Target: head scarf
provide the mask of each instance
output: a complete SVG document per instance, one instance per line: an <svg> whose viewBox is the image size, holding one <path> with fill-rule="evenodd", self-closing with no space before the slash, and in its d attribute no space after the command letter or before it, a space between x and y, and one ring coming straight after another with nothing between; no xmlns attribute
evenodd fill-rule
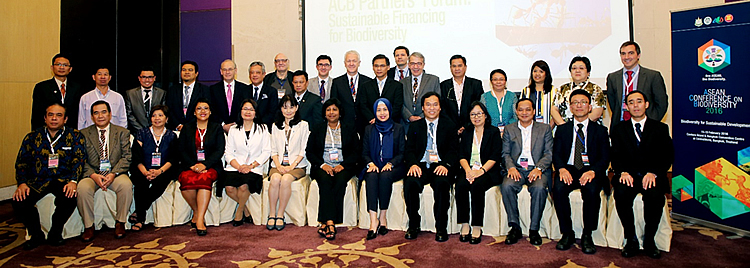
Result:
<svg viewBox="0 0 750 268"><path fill-rule="evenodd" d="M391 116L385 121L381 121L376 117L375 123L370 134L370 156L378 167L382 167L393 158L393 127L394 123ZM377 106L382 103L387 107L389 114L392 114L392 108L390 102L384 98L379 98L374 102L373 109L374 114L377 114Z"/></svg>

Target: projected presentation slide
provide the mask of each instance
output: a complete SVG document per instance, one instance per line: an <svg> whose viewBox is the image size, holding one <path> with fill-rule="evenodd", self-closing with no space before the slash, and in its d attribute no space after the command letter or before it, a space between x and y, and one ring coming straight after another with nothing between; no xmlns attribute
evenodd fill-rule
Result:
<svg viewBox="0 0 750 268"><path fill-rule="evenodd" d="M349 50L357 50L361 55L360 72L372 77L371 59L377 54L385 54L394 66L392 50L402 44L411 50L425 54L425 71L439 76L441 80L450 78L449 59L453 54L461 54L467 58L467 75L484 81L488 91L489 72L498 68L505 70L509 77L508 89L519 92L528 82L531 64L540 58L550 64L555 86L571 81L568 66L573 56L580 55L589 57L592 63L591 81L603 86L607 73L622 67L619 57L619 45L629 39L629 21L627 0L595 1L587 0L351 0L327 0L323 1L304 1L304 29L306 69L312 76L316 75L315 60L318 55L325 54L333 57L333 68L330 73L335 77L345 72L343 61L344 53Z"/></svg>

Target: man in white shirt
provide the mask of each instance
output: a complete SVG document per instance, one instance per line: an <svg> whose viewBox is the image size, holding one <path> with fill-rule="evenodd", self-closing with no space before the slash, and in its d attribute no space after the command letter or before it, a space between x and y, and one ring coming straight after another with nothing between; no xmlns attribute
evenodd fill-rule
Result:
<svg viewBox="0 0 750 268"><path fill-rule="evenodd" d="M402 111L402 116L407 132L408 130L408 122L413 122L421 119L423 115L421 103L419 100L428 92L435 92L439 97L440 93L439 78L434 75L424 73L425 59L424 55L419 52L413 52L409 57L409 68L411 72L410 76L400 81L403 87L404 103Z"/></svg>
<svg viewBox="0 0 750 268"><path fill-rule="evenodd" d="M78 129L83 129L94 124L90 116L91 112L90 109L92 104L99 100L103 100L109 103L111 108L112 123L125 128L128 128L126 107L124 99L120 94L113 90L108 85L112 78L107 67L102 67L97 69L96 73L91 76L95 82L96 86L94 90L90 91L82 96L79 103L78 125Z"/></svg>
<svg viewBox="0 0 750 268"><path fill-rule="evenodd" d="M393 52L394 60L396 65L388 70L387 75L387 79L392 80L399 81L411 75L408 66L408 60L410 53L408 48L404 46L397 46Z"/></svg>
<svg viewBox="0 0 750 268"><path fill-rule="evenodd" d="M358 72L359 67L361 62L359 52L352 50L345 52L344 60L346 71L346 73L334 79L330 98L337 98L342 103L340 109L342 112L341 120L346 124L352 126L357 126L358 133L361 133L364 129L364 124L357 124L356 109L356 105L357 101L356 97L360 88L366 83L372 80L372 79Z"/></svg>
<svg viewBox="0 0 750 268"><path fill-rule="evenodd" d="M332 59L327 55L320 55L316 60L316 68L318 72L317 76L310 79L309 80L307 91L312 93L321 97L321 101L324 102L330 98L332 78L329 75L332 68Z"/></svg>

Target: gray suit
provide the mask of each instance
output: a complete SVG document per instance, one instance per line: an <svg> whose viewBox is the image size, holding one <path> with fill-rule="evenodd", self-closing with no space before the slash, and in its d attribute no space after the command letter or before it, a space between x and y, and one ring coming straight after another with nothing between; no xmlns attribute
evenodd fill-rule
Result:
<svg viewBox="0 0 750 268"><path fill-rule="evenodd" d="M663 78L659 71L649 69L639 65L640 69L637 78L638 80L635 89L644 93L649 102L649 106L646 111L647 117L661 122L667 111L668 105L668 100L665 83ZM610 129L620 122L621 113L623 100L622 99L624 83L623 80L623 68L609 74L606 80L607 92L607 97L612 113Z"/></svg>
<svg viewBox="0 0 750 268"><path fill-rule="evenodd" d="M308 83L307 92L320 96L320 80L318 76L309 79ZM331 91L331 85L333 81L333 78L329 76L324 86L325 86L325 98L322 98L321 102L323 102L327 101L330 97Z"/></svg>
<svg viewBox="0 0 750 268"><path fill-rule="evenodd" d="M421 98L428 92L434 92L440 95L440 82L438 77L434 75L423 73L422 78L418 87L416 103L414 100L413 87L414 79L411 75L399 82L403 85L403 96L404 103L402 111L402 118L404 121L404 126L408 128L408 118L413 115L423 117L423 114L421 102Z"/></svg>
<svg viewBox="0 0 750 268"><path fill-rule="evenodd" d="M109 140L108 153L108 158L111 164L111 168L110 173L116 175L115 179L108 187L109 190L114 190L117 196L115 221L126 223L133 198L132 184L127 174L129 168L131 163L131 153L130 134L128 130L122 127L110 123L110 129L107 134ZM78 196L77 200L79 213L82 215L85 229L91 227L95 224L94 219L94 195L100 188L91 178L91 174L98 173L100 166L100 134L96 124L80 130L86 141L85 143L87 156L87 160L84 166L84 178L77 184Z"/></svg>
<svg viewBox="0 0 750 268"><path fill-rule="evenodd" d="M539 230L541 217L545 204L545 200L548 195L548 184L551 179L551 170L553 143L552 131L549 125L533 122L531 133L531 156L534 163L534 167L539 169L543 172L540 178L532 182L528 182L528 175L533 170L530 165L528 171L517 163L523 149L523 145L522 132L517 123L507 125L504 130L503 139L502 160L508 169L514 167L518 170L522 177L519 181L515 181L506 175L501 186L502 197L505 209L508 215L508 221L510 226L516 225L520 227L517 196L521 190L523 185L526 184L531 195L531 219L530 230Z"/></svg>
<svg viewBox="0 0 750 268"><path fill-rule="evenodd" d="M146 110L145 104L143 100L141 87L137 87L126 91L125 96L125 103L128 121L128 125L134 132L151 125L149 114ZM149 109L157 105L164 105L165 101L166 91L154 86L151 94L151 106Z"/></svg>

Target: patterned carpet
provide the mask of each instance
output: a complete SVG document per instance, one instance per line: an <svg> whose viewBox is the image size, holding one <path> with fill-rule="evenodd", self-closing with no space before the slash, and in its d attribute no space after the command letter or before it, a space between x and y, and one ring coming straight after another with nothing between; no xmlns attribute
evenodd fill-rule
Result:
<svg viewBox="0 0 750 268"><path fill-rule="evenodd" d="M460 243L457 235L452 235L447 243L434 242L434 233L423 232L417 240L408 241L403 238L403 232L394 231L370 241L364 239L366 229L339 228L337 239L329 242L319 237L313 227L297 227L289 224L283 231L267 231L264 226L248 225L234 227L229 224L209 228L208 236L198 238L188 225L165 228L149 226L139 233L130 232L125 239L114 239L114 231L110 229L99 231L93 242L85 243L76 238L70 239L61 247L42 246L31 251L21 250L25 231L22 225L14 221L9 202L0 202L0 266L5 267L255 267L499 267L506 266L527 267L746 267L750 260L750 241L746 238L737 237L707 228L673 221L674 232L671 252L664 253L658 261L642 255L627 259L620 257L620 250L600 247L595 255L585 255L577 248L562 252L555 250L555 242L545 239L543 245L536 247L524 240L514 245L504 245L504 237L484 237L480 246Z"/></svg>

